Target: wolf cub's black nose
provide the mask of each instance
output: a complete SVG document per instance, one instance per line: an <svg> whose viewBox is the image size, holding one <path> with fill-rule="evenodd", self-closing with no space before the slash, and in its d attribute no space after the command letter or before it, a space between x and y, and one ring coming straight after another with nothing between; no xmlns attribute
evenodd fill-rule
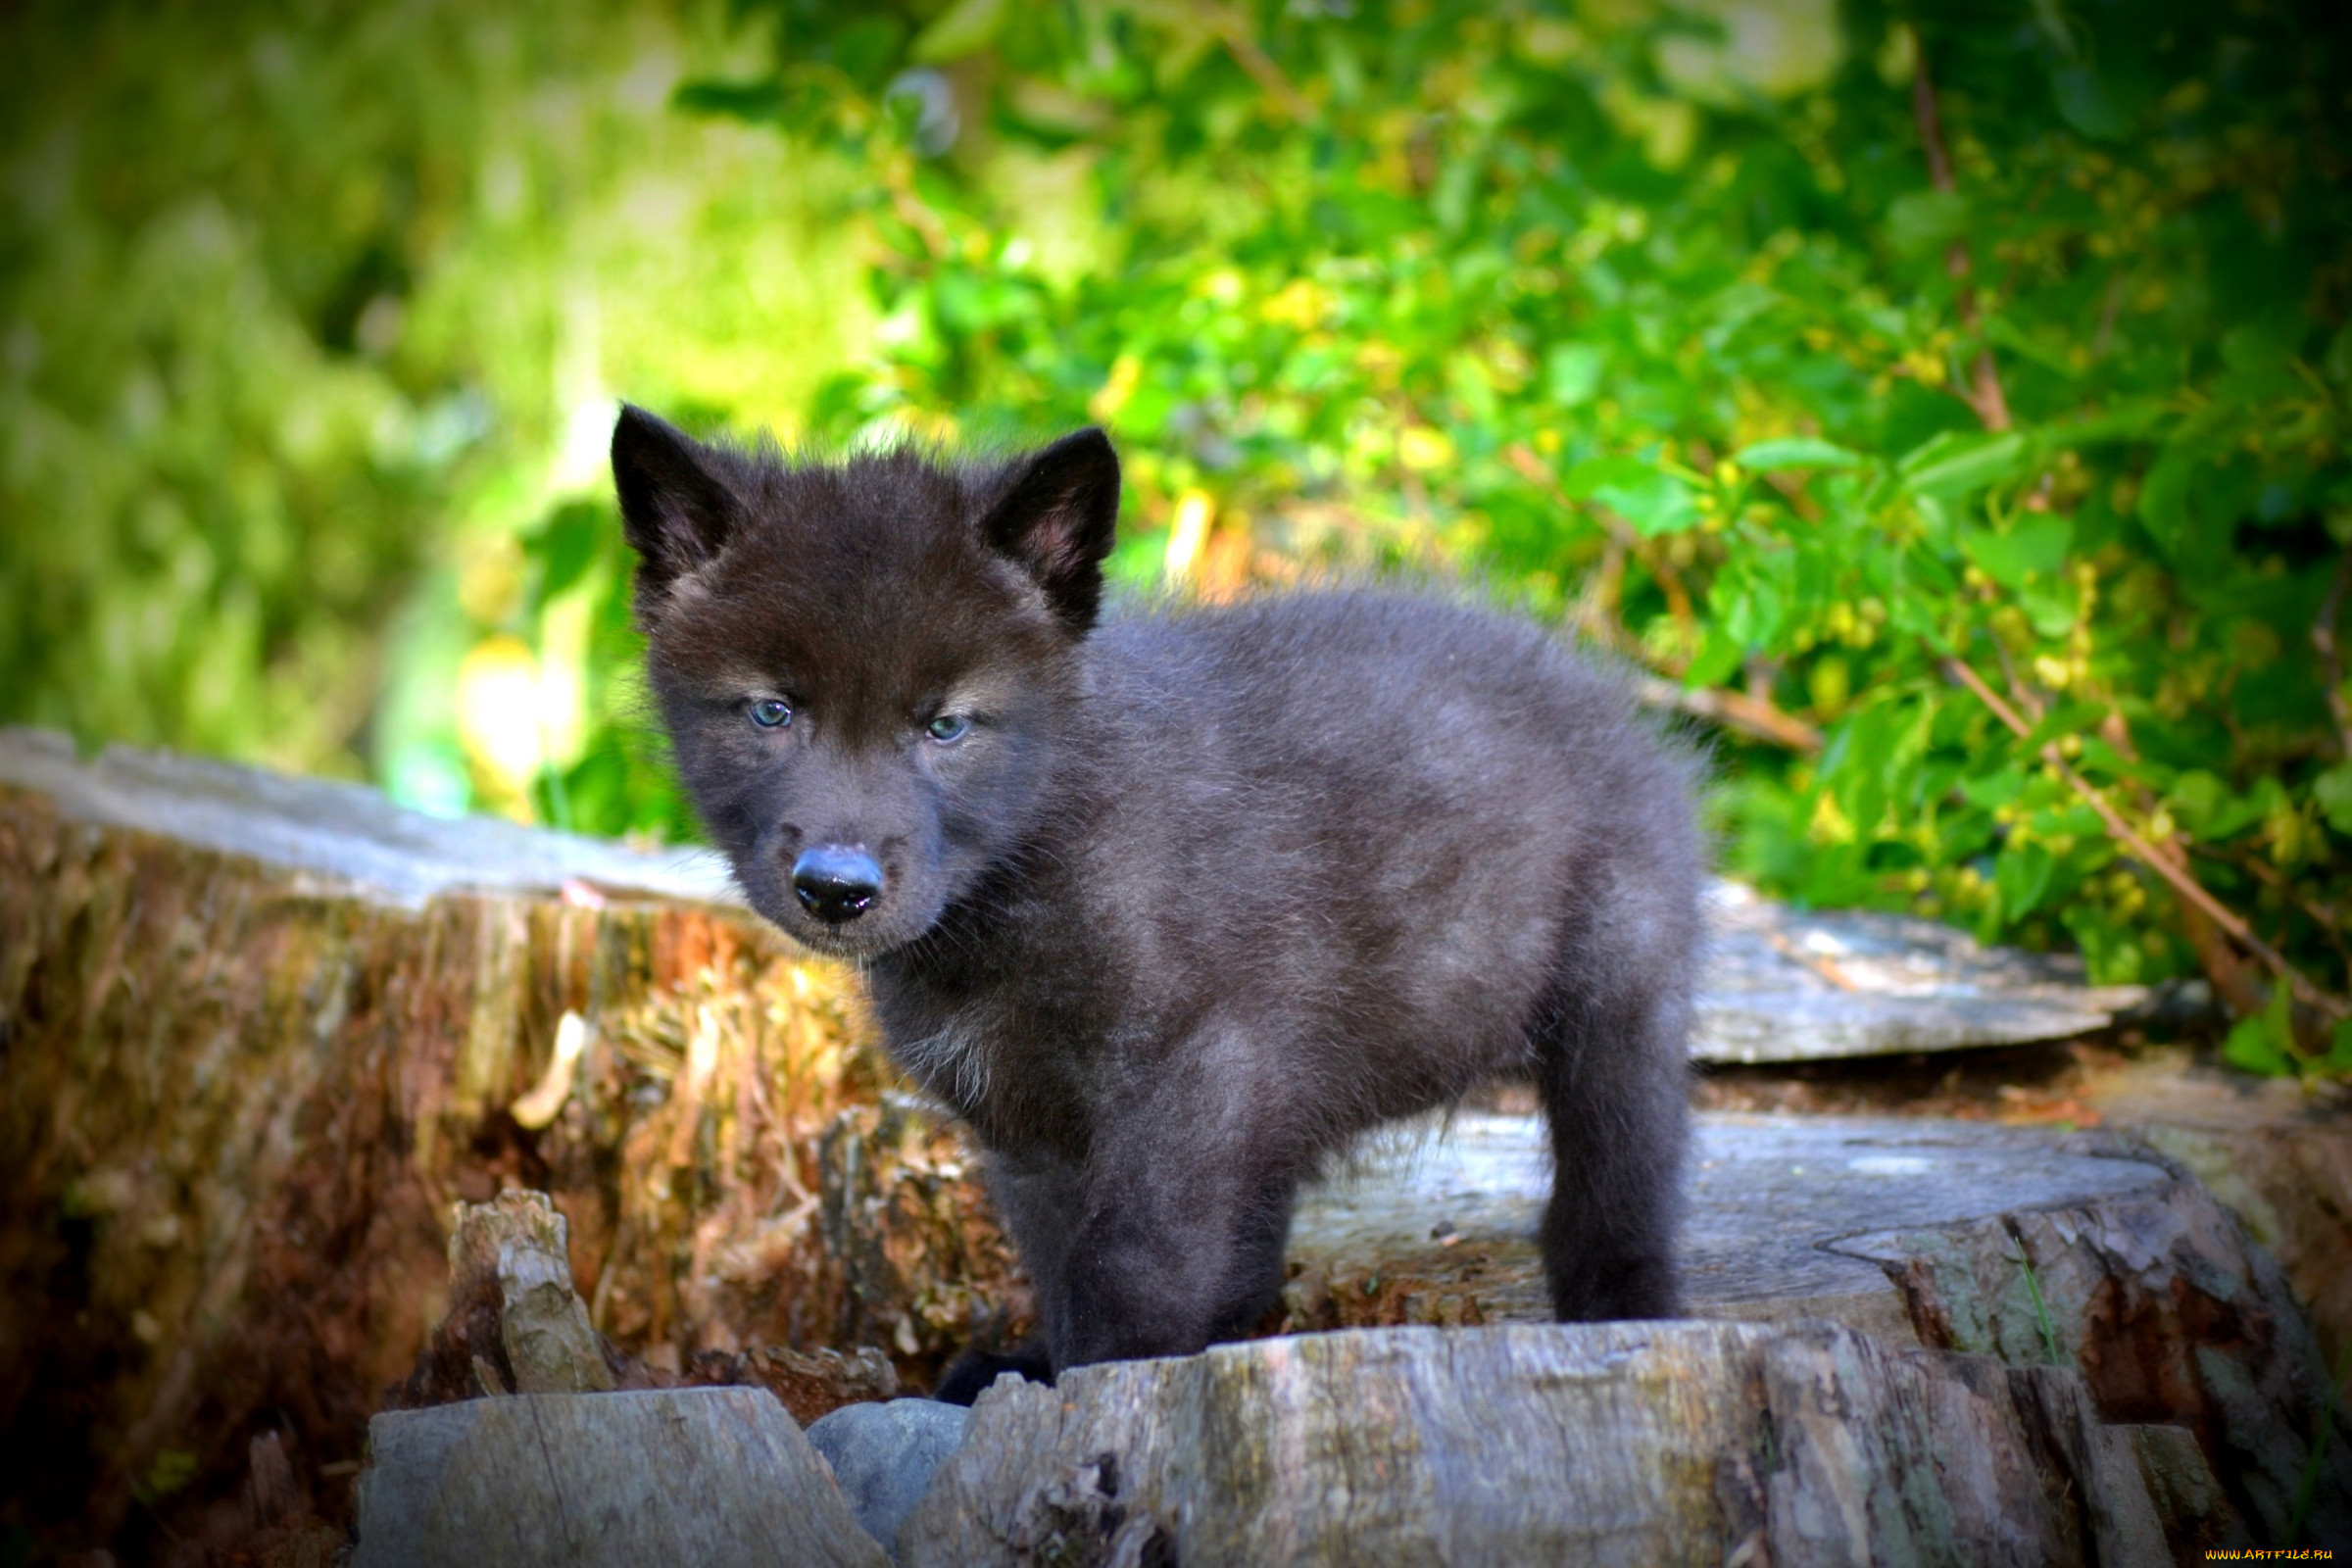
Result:
<svg viewBox="0 0 2352 1568"><path fill-rule="evenodd" d="M869 906L882 891L883 873L875 859L860 848L838 845L825 845L808 848L799 856L793 867L792 886L801 904L818 918L834 925L856 918Z"/></svg>

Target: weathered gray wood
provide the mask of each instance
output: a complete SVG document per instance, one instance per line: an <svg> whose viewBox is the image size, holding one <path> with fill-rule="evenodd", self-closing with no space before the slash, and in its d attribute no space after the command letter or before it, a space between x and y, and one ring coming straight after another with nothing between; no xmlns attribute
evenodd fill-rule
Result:
<svg viewBox="0 0 2352 1568"><path fill-rule="evenodd" d="M565 1222L545 1194L509 1189L486 1204L461 1204L450 1247L453 1278L474 1270L494 1277L501 1298L501 1337L511 1370L514 1394L596 1392L613 1389L613 1379L584 1305L574 1292L569 1267Z"/></svg>
<svg viewBox="0 0 2352 1568"><path fill-rule="evenodd" d="M530 829L491 818L437 819L397 808L375 791L348 783L299 778L119 746L83 762L63 735L15 727L0 730L0 783L46 793L71 819L172 836L184 843L302 871L360 897L414 906L448 892L552 893L568 881L638 895L741 906L724 860L703 851L639 854L604 841ZM1935 1051L2065 1038L2098 1029L2145 995L2136 987L2086 988L2078 960L1981 948L1963 933L1934 922L1868 913L1803 914L1730 883L1717 883L1710 904L1713 938L1692 1050L1698 1060L1755 1062Z"/></svg>
<svg viewBox="0 0 2352 1568"><path fill-rule="evenodd" d="M1684 1255L1688 1311L1698 1317L1781 1323L1821 1316L1881 1337L2080 1370L2105 1421L2177 1425L2203 1447L2219 1506L2173 1487L2195 1544L2227 1544L2240 1516L2258 1539L2285 1540L2321 1420L2337 1426L2312 1481L2305 1539L2331 1542L2352 1533L2352 1427L2327 1401L2327 1367L2304 1308L2280 1268L2210 1194L2154 1149L2121 1136L1907 1119L1709 1116L1698 1120ZM1459 1116L1449 1128L1380 1150L1347 1177L1307 1193L1298 1211L1287 1298L1294 1327L1542 1321L1546 1309L1534 1229L1548 1188L1541 1125L1530 1117ZM2341 1148L2342 1128L2328 1145L2312 1130L2297 1150ZM2347 1245L2338 1213L2333 1246Z"/></svg>
<svg viewBox="0 0 2352 1568"><path fill-rule="evenodd" d="M1697 1117L1682 1257L1688 1310L1698 1316L1774 1321L1824 1316L1869 1332L1910 1337L1905 1301L1878 1264L1828 1246L1839 1237L1896 1226L1922 1227L2155 1188L2172 1180L2165 1166L2109 1145L2075 1144L2050 1131L1915 1119L1709 1115ZM1297 1213L1290 1255L1295 1276L1285 1296L1294 1329L1397 1323L1540 1322L1549 1316L1535 1233L1551 1179L1543 1124L1536 1118L1467 1113L1376 1143L1350 1170L1304 1193Z"/></svg>
<svg viewBox="0 0 2352 1568"><path fill-rule="evenodd" d="M857 1525L829 1473L778 1401L763 1391L729 1388L485 1398L377 1416L369 1428L370 1463L361 1477L354 1568L635 1568L655 1564L772 1564L782 1568L884 1568L884 1551Z"/></svg>
<svg viewBox="0 0 2352 1568"><path fill-rule="evenodd" d="M2074 1374L1889 1347L1831 1324L1790 1327L1687 1323L1357 1331L1219 1347L1198 1357L1081 1368L1050 1390L1003 1379L974 1405L970 1434L899 1534L905 1565L1218 1563L1286 1564L1581 1564L2142 1563L2169 1556L2127 1435L2101 1428Z"/></svg>
<svg viewBox="0 0 2352 1568"><path fill-rule="evenodd" d="M2182 1178L2146 1190L1935 1227L1846 1238L1836 1245L1845 1254L1879 1261L1901 1285L1923 1341L2024 1365L2054 1363L2080 1369L2104 1419L2121 1423L2161 1423L2184 1428L2197 1440L2230 1507L2262 1542L2285 1544L2301 1509L2303 1544L2352 1546L2352 1424L2335 1398L2314 1334L2280 1268L2199 1184ZM2333 1429L2316 1461L2312 1450L2324 1428Z"/></svg>
<svg viewBox="0 0 2352 1568"><path fill-rule="evenodd" d="M528 828L495 817L437 818L396 807L377 790L353 783L281 774L171 753L112 745L92 760L80 760L70 739L53 731L0 727L0 783L48 795L70 819L171 837L193 846L312 874L350 896L415 907L447 891L551 893L572 879L607 890L739 905L723 862L702 852L644 854L605 840Z"/></svg>
<svg viewBox="0 0 2352 1568"><path fill-rule="evenodd" d="M2146 1000L2144 987L2088 987L2079 957L1984 948L1963 932L1933 921L1865 911L1801 913L1729 882L1718 882L1710 902L1710 953L1702 984L1694 1056L1705 1061L1758 1063L1939 1051L2068 1038L2106 1028L2116 1014Z"/></svg>

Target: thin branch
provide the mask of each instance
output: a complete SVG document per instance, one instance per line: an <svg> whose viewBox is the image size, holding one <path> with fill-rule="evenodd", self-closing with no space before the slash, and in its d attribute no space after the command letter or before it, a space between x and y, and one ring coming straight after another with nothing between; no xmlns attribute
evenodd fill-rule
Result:
<svg viewBox="0 0 2352 1568"><path fill-rule="evenodd" d="M1679 572L1651 541L1641 536L1625 519L1606 507L1592 505L1589 509L1620 548L1634 557L1659 585L1677 624L1687 629L1694 625L1695 615L1692 600ZM1527 480L1546 490L1554 505L1573 511L1577 505L1561 488L1554 472L1531 447L1516 443L1505 451L1506 461Z"/></svg>
<svg viewBox="0 0 2352 1568"><path fill-rule="evenodd" d="M1293 122L1301 124L1310 122L1315 114L1313 105L1256 41L1239 8L1219 8L1211 14L1211 25L1233 58Z"/></svg>
<svg viewBox="0 0 2352 1568"><path fill-rule="evenodd" d="M1997 368L1989 349L1981 350L1972 364L1970 386L1966 399L1987 431L1998 432L2011 429L2013 422Z"/></svg>
<svg viewBox="0 0 2352 1568"><path fill-rule="evenodd" d="M1724 688L1685 689L1659 677L1647 676L1637 682L1636 695L1644 705L1679 710L1792 751L1810 755L1820 752L1823 742L1818 728L1757 697Z"/></svg>
<svg viewBox="0 0 2352 1568"><path fill-rule="evenodd" d="M2068 763L2053 742L2041 747L2040 759L2095 810L2111 835L2122 847L2171 885L2175 893L2271 968L2300 1001L2337 1021L2352 1013L2352 1005L2320 990L2272 946L2262 940L2244 920L2213 898L2176 858L2161 852L2128 823L2100 792ZM1941 663L1949 676L1972 691L2002 722L2021 738L2031 734L2033 728L1960 658L1946 657Z"/></svg>
<svg viewBox="0 0 2352 1568"><path fill-rule="evenodd" d="M1602 559L1598 570L1588 575L1565 618L1584 635L1599 645L1630 655L1634 653L1631 639L1624 630L1620 610L1626 554L1619 540L1609 536L1604 542Z"/></svg>
<svg viewBox="0 0 2352 1568"><path fill-rule="evenodd" d="M2344 912L2333 906L2312 899L2276 868L2256 856L2227 852L2211 846L2198 845L2191 848L2200 856L2249 874L2291 902L2318 925L2344 960L2348 969L2352 969L2352 947L2347 947L2343 938Z"/></svg>
<svg viewBox="0 0 2352 1568"><path fill-rule="evenodd" d="M2125 289L2125 270L2120 265L2114 271L2104 292L2100 313L2089 351L2090 358L2094 363L2104 358L2111 344Z"/></svg>
<svg viewBox="0 0 2352 1568"><path fill-rule="evenodd" d="M2013 700L2033 722L2038 724L2045 715L2046 707L2037 692L2022 679L2006 647L1995 637L1993 641L1994 651L2003 672L2005 683Z"/></svg>
<svg viewBox="0 0 2352 1568"><path fill-rule="evenodd" d="M1755 695L1719 687L1691 691L1653 676L1637 683L1637 698L1647 706L1676 709L1788 749L1808 754L1819 753L1823 743L1817 728ZM1601 583L1609 613L1614 617L1625 555L1632 554L1659 584L1675 621L1688 632L1695 630L1695 612L1687 588L1670 562L1612 510L1595 505L1588 509L1603 525L1609 543ZM1562 491L1552 470L1530 447L1515 443L1503 456L1522 476L1544 491L1562 510L1573 510L1576 504ZM1616 643L1613 626L1587 625L1587 631Z"/></svg>
<svg viewBox="0 0 2352 1568"><path fill-rule="evenodd" d="M2242 1015L2261 1010L2267 998L2222 931L2194 905L2177 901L2175 907L2181 933L2218 995L2233 1011ZM2110 708L2100 723L2100 734L2126 762L2136 764L2139 756L2128 722L2120 709ZM2180 869L2187 869L2184 842L2176 836L2151 845ZM2159 803L2144 781L2133 781L2139 809L2152 816Z"/></svg>
<svg viewBox="0 0 2352 1568"><path fill-rule="evenodd" d="M1927 157L1932 184L1946 194L1956 190L1956 183L1942 129L1939 97L1934 85L1923 45L1916 57L1912 97L1915 118ZM1969 368L1967 389L1961 393L1987 431L2011 429L2013 422L1997 368L1989 348L1981 349ZM1968 281L1974 265L1965 239L1954 241L1945 254L1946 274L1961 282L1954 301L1962 326L1972 334L1979 330L1981 318L1975 290Z"/></svg>
<svg viewBox="0 0 2352 1568"><path fill-rule="evenodd" d="M1914 116L1922 137L1932 182L1939 191L1950 192L1956 188L1956 181L1942 135L1938 98L1926 66L1924 48L1916 53L1912 91ZM1969 266L1965 247L1955 246L1959 254L1956 261L1947 253L1947 265L1957 276L1965 273Z"/></svg>

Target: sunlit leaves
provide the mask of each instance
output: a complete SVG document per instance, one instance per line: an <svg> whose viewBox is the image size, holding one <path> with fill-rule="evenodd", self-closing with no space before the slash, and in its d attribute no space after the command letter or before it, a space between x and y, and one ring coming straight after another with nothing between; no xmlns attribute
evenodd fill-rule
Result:
<svg viewBox="0 0 2352 1568"><path fill-rule="evenodd" d="M758 24L723 75L679 86L677 123L728 116L775 136L781 182L808 186L808 234L693 291L697 321L770 288L805 303L633 356L632 390L664 358L696 362L663 382L707 424L774 422L814 441L1033 436L1098 419L1118 438L1130 484L1114 569L1123 581L1220 595L1332 566L1462 573L1687 687L1725 686L1825 737L1815 757L1727 734L1719 753L1728 861L1794 898L1915 908L2010 940L2077 946L2097 978L2159 981L2194 964L2164 879L2127 864L2055 758L2331 987L2345 984L2335 910L2352 906L2352 781L2315 628L2352 532L2352 356L2338 45L2321 8L2143 7L1845 7L1843 53L1811 74L1739 82L1672 8L1411 4L890 3L855 8L747 0ZM233 489L258 561L290 559L279 517L322 515L357 460L339 406L160 442L149 412L180 394L164 356L74 393L83 428ZM518 479L501 493L534 496L521 615L585 606L592 688L627 665L625 573L558 495ZM372 457L525 444L510 427L541 389L516 383L466 404L428 387L405 416L368 422ZM566 774L578 821L611 828L665 819L666 783L615 748ZM167 506L122 512L145 582L213 581ZM211 650L270 641L269 596L252 603L111 612L133 642L149 616L199 615ZM1938 90L1953 189L1931 178L1912 95L1922 61ZM478 327L494 370L511 356L486 311L443 326L435 365L455 364ZM103 480L105 446L96 434L42 470L62 494ZM1951 678L1955 658L2017 714L2025 740ZM2302 1070L2328 1058L2307 1039L2244 1060Z"/></svg>

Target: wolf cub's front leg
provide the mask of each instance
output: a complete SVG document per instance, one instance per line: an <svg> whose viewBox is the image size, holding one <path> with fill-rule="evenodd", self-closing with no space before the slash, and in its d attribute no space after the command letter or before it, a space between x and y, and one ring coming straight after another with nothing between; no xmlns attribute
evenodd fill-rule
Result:
<svg viewBox="0 0 2352 1568"><path fill-rule="evenodd" d="M1200 1105L1156 1096L1104 1117L1082 1163L1000 1154L991 1160L991 1189L1033 1282L1043 1337L1054 1370L1103 1360L1196 1352L1214 1341L1245 1331L1269 1309L1279 1293L1295 1183L1275 1142L1260 1129L1203 1115Z"/></svg>

